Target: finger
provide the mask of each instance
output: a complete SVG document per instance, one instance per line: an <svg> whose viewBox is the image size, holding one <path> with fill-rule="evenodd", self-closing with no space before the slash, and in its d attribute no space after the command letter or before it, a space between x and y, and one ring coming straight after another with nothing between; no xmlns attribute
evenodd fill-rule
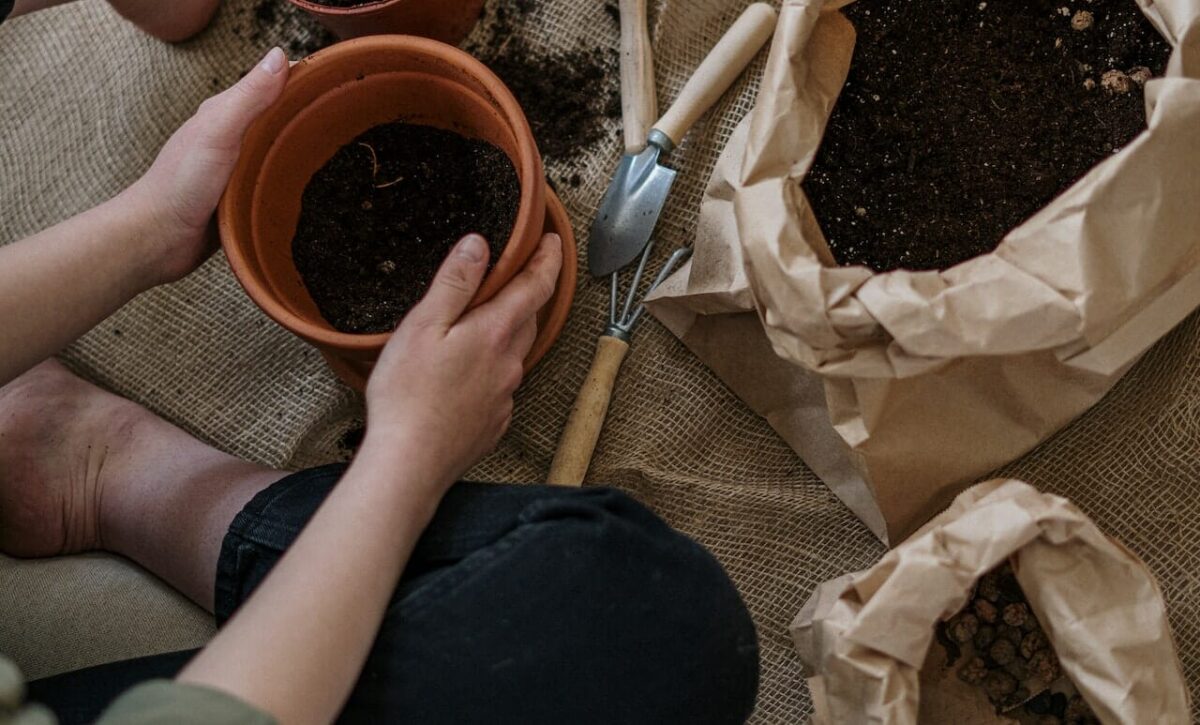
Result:
<svg viewBox="0 0 1200 725"><path fill-rule="evenodd" d="M480 235L472 234L462 239L451 252L437 274L424 298L409 315L424 324L435 324L447 329L455 324L467 309L478 290L486 270L489 252L487 243Z"/></svg>
<svg viewBox="0 0 1200 725"><path fill-rule="evenodd" d="M532 347L537 335L537 320L535 315L520 326L514 336L509 351L513 354L523 359L527 356Z"/></svg>
<svg viewBox="0 0 1200 725"><path fill-rule="evenodd" d="M203 104L195 119L200 126L203 139L209 146L219 149L236 149L250 124L277 100L287 80L289 68L286 56L280 48L275 47L260 62L237 83L222 93Z"/></svg>
<svg viewBox="0 0 1200 725"><path fill-rule="evenodd" d="M546 234L537 251L521 272L501 290L493 300L480 308L482 314L497 316L501 322L513 328L536 314L553 296L562 263L562 240L557 234Z"/></svg>

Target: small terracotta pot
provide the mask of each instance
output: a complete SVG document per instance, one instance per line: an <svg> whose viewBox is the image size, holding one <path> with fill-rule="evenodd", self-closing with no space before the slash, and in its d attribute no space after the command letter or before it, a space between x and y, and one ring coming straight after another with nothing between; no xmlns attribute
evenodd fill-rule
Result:
<svg viewBox="0 0 1200 725"><path fill-rule="evenodd" d="M486 0L383 0L350 7L332 7L305 0L289 0L293 4L314 16L341 39L384 34L401 34L421 36L456 45L463 41L476 25Z"/></svg>
<svg viewBox="0 0 1200 725"><path fill-rule="evenodd" d="M363 335L338 331L322 317L292 260L292 242L300 214L302 194L309 180L339 149L375 125L398 120L438 127L495 144L512 159L522 188L514 231L472 304L488 301L524 267L546 231L559 232L569 253L556 297L547 307L527 368L539 361L560 333L575 291L574 238L560 203L547 186L542 162L524 114L508 89L479 61L451 46L411 36L373 36L330 46L296 65L279 100L246 132L242 152L217 213L222 244L235 275L250 296L272 319L318 348L346 383L361 389L366 372L390 338L390 333Z"/></svg>

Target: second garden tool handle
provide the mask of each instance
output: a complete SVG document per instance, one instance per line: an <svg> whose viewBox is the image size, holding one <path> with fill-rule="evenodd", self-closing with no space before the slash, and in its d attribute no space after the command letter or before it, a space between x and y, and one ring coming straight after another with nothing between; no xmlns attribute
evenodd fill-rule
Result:
<svg viewBox="0 0 1200 725"><path fill-rule="evenodd" d="M657 94L655 85L652 50L648 25L647 0L620 0L621 46L621 91L626 153L636 153L645 148L647 136L658 114Z"/></svg>
<svg viewBox="0 0 1200 725"><path fill-rule="evenodd" d="M629 349L629 344L608 334L600 338L592 366L577 398L562 436L547 479L548 484L566 486L581 486L590 465L593 453L606 419L613 390L619 371Z"/></svg>
<svg viewBox="0 0 1200 725"><path fill-rule="evenodd" d="M677 145L697 121L720 99L747 67L773 34L778 15L772 6L762 3L755 3L749 7L713 49L686 85L675 102L655 127Z"/></svg>

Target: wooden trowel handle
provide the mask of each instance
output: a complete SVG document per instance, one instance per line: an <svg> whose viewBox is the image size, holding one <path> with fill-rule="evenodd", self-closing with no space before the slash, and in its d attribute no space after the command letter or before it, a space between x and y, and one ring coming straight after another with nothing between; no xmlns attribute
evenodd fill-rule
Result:
<svg viewBox="0 0 1200 725"><path fill-rule="evenodd" d="M648 134L658 114L658 109L651 42L648 23L647 0L620 0L621 46L621 91L626 153L638 153L645 147Z"/></svg>
<svg viewBox="0 0 1200 725"><path fill-rule="evenodd" d="M579 393L562 436L547 479L548 484L566 486L581 486L589 467L594 450L606 419L615 382L629 348L627 343L614 337L606 335L600 338L591 369Z"/></svg>
<svg viewBox="0 0 1200 725"><path fill-rule="evenodd" d="M692 127L728 90L772 36L777 20L777 14L773 7L765 3L755 3L749 7L709 54L681 92L679 97L655 127L678 145Z"/></svg>

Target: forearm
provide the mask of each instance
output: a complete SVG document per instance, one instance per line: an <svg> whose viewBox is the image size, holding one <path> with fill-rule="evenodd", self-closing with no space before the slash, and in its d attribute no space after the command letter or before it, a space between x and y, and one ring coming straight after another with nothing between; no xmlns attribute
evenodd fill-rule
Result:
<svg viewBox="0 0 1200 725"><path fill-rule="evenodd" d="M402 448L373 446L370 441L299 537L266 580L211 643L180 675L180 681L221 689L277 717L282 723L331 722L341 709L361 671L394 590L419 536L432 518L445 486L433 480L439 473L413 466L414 456L406 455Z"/></svg>
<svg viewBox="0 0 1200 725"><path fill-rule="evenodd" d="M153 284L146 225L132 202L123 195L31 237L0 248L0 336L0 385L7 383L36 364L59 351Z"/></svg>

